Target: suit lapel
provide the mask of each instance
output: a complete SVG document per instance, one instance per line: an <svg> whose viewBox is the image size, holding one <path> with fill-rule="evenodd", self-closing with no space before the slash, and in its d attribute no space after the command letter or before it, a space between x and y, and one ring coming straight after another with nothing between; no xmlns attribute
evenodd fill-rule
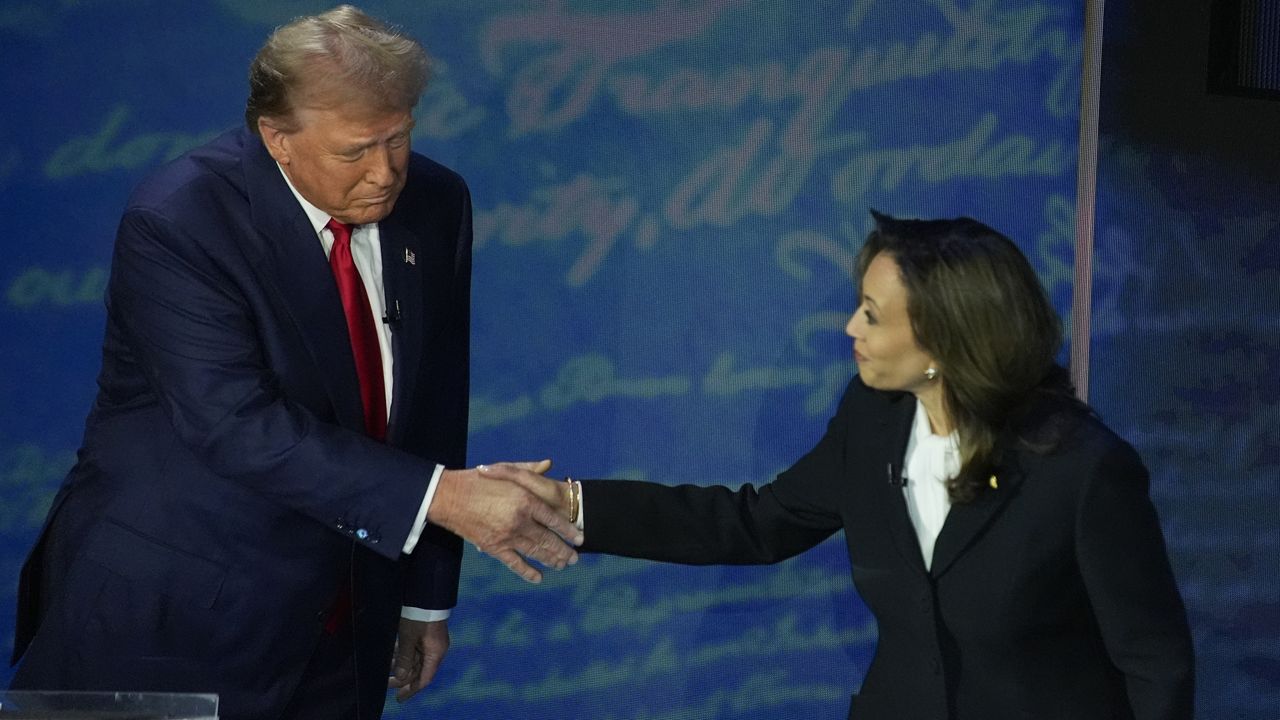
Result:
<svg viewBox="0 0 1280 720"><path fill-rule="evenodd" d="M901 487L890 481L902 478L902 467L917 405L911 396L905 395L898 399L880 422L880 436L873 440L873 445L881 454L873 465L872 487L879 501L877 505L885 510L884 518L889 528L891 537L899 552L907 563L922 574L926 573L918 538L909 515Z"/></svg>
<svg viewBox="0 0 1280 720"><path fill-rule="evenodd" d="M394 213L379 224L383 272L383 283L388 313L394 320L391 324L393 360L393 395L388 430L388 443L395 445L402 444L410 403L414 396L422 358L423 328L430 324L429 309L423 305L423 277L429 257L425 257L421 240L398 221Z"/></svg>
<svg viewBox="0 0 1280 720"><path fill-rule="evenodd" d="M288 188L278 168L257 137L243 130L245 180L255 232L247 240L251 251L262 261L259 266L265 279L278 290L283 303L316 366L340 424L362 432L364 425L359 386L342 304L322 247L304 212Z"/></svg>
<svg viewBox="0 0 1280 720"><path fill-rule="evenodd" d="M1015 459L998 464L993 474L998 480L997 488L984 490L973 502L962 505L955 505L950 509L936 543L930 573L936 578L945 573L966 550L970 548L982 532L1016 493L1024 477L1020 464Z"/></svg>

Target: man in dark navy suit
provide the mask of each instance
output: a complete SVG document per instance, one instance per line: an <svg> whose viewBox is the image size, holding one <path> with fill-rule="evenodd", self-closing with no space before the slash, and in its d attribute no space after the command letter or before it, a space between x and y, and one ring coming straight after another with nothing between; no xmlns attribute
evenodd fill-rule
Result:
<svg viewBox="0 0 1280 720"><path fill-rule="evenodd" d="M449 644L446 619L456 600L463 537L531 582L541 578L532 561L559 569L576 560L577 530L530 493L466 468L471 218L468 188L457 174L410 150L413 112L426 82L427 58L418 43L345 5L277 29L254 59L245 128L228 133L154 173L138 187L123 215L114 250L100 387L77 461L55 499L44 529L22 573L14 656L16 689L217 692L223 718L377 718L395 655L391 684L406 698L429 682Z"/></svg>

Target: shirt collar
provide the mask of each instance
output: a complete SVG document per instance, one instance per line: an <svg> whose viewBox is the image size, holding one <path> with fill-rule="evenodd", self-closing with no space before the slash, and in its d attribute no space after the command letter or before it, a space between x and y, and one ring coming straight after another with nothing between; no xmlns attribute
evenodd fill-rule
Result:
<svg viewBox="0 0 1280 720"><path fill-rule="evenodd" d="M288 187L301 206L318 236L325 227L331 218L329 214L313 205L302 196L291 182L288 176L277 161L277 166Z"/></svg>

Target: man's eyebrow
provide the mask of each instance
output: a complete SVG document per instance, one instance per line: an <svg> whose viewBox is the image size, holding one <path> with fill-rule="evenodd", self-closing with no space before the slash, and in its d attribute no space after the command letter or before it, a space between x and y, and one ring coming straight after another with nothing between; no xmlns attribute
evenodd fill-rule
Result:
<svg viewBox="0 0 1280 720"><path fill-rule="evenodd" d="M382 138L372 138L363 142L358 142L345 146L339 148L339 154L348 154L360 151L373 146L382 141ZM400 127L386 136L389 139L411 132L416 123L416 119L410 118Z"/></svg>

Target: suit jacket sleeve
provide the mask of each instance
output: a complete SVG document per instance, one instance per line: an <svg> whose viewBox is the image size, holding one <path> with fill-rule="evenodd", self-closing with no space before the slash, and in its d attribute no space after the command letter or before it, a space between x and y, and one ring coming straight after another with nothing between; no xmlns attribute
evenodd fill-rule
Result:
<svg viewBox="0 0 1280 720"><path fill-rule="evenodd" d="M836 487L843 474L849 424L861 394L868 392L855 377L845 393L838 410L818 444L790 468L759 490L748 484L735 491L723 486L682 485L671 487L654 483L619 480L582 481L586 512L582 550L684 564L766 564L781 561L813 547L842 527Z"/></svg>
<svg viewBox="0 0 1280 720"><path fill-rule="evenodd" d="M105 349L125 355L145 376L152 397L167 417L178 438L211 471L337 529L357 527L367 531L353 538L387 558L398 558L435 465L365 437L362 433L319 420L310 410L284 396L277 370L268 361L267 339L261 337L242 285L255 279L237 271L241 266L218 253L235 253L234 245L204 229L187 227L155 208L134 206L127 211L119 228L108 293L109 311L120 324L127 347Z"/></svg>
<svg viewBox="0 0 1280 720"><path fill-rule="evenodd" d="M1137 720L1190 720L1193 712L1193 652L1184 610L1166 554L1165 545L1154 508L1148 497L1148 475L1134 451L1123 442L1114 446L1086 476L1088 484L1080 498L1076 518L1078 564L1111 661L1124 673L1130 703Z"/></svg>

